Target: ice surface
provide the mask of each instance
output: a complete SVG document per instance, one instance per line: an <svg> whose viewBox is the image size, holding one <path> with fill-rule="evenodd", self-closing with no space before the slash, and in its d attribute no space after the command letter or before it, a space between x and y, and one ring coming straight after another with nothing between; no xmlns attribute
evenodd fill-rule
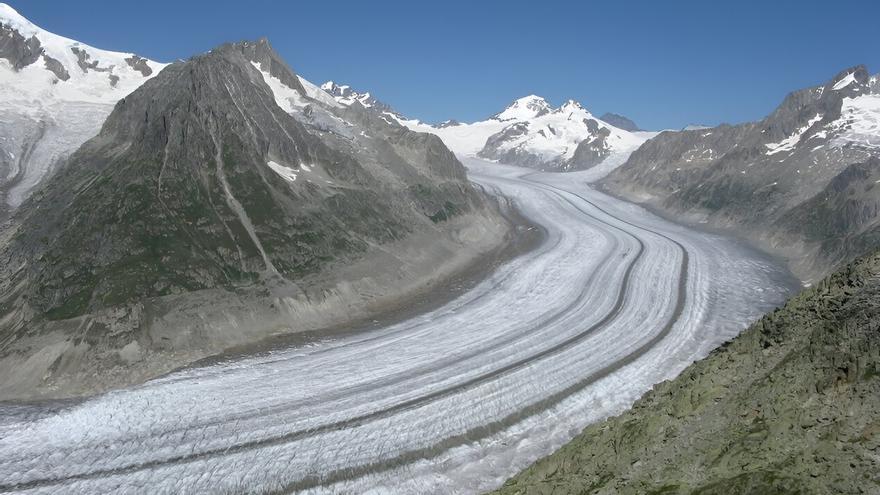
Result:
<svg viewBox="0 0 880 495"><path fill-rule="evenodd" d="M842 102L840 119L832 123L830 127L840 133L832 143L836 146L841 146L850 143L855 143L862 146L875 148L880 147L880 95L874 94L869 94L851 98L844 98Z"/></svg>

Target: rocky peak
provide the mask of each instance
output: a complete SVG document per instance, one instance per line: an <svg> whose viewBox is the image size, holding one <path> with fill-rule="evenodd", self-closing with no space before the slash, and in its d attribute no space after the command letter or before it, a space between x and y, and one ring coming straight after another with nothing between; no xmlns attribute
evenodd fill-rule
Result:
<svg viewBox="0 0 880 495"><path fill-rule="evenodd" d="M845 99L855 98L872 93L870 76L865 66L859 65L841 71L824 85L799 90L789 93L780 106L761 122L763 136L767 142L773 143L792 138L795 134L801 136L799 140L803 141L815 131L841 118Z"/></svg>
<svg viewBox="0 0 880 495"><path fill-rule="evenodd" d="M863 65L858 65L844 70L837 74L825 87L825 91L839 91L846 90L847 92L858 91L867 87L870 77L867 68Z"/></svg>
<svg viewBox="0 0 880 495"><path fill-rule="evenodd" d="M268 72L271 76L279 79L286 86L299 92L305 96L306 92L295 72L291 69L275 51L271 46L267 38L263 37L256 41L243 41L234 44L221 46L218 50L230 49L234 49L241 52L248 61L258 64L263 71Z"/></svg>
<svg viewBox="0 0 880 495"><path fill-rule="evenodd" d="M607 112L599 118L603 121L618 128L631 132L636 132L641 130L635 122L624 116L613 113Z"/></svg>

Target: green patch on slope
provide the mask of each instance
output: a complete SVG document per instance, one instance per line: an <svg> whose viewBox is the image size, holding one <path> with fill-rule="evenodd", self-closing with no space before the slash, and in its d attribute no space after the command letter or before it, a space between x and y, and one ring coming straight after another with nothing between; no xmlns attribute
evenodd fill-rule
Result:
<svg viewBox="0 0 880 495"><path fill-rule="evenodd" d="M784 307L766 315L739 336L684 371L677 379L656 385L626 413L591 426L553 455L541 460L507 482L497 493L509 494L821 494L880 493L880 335L880 252L852 263L814 287L791 299Z"/></svg>

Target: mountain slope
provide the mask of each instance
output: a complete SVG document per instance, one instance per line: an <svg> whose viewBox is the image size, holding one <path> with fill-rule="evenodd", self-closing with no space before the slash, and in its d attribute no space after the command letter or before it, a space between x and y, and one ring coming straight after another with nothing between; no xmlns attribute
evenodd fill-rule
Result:
<svg viewBox="0 0 880 495"><path fill-rule="evenodd" d="M631 155L627 162L606 178L605 186L614 193L656 206L670 214L741 233L791 260L793 271L804 279L815 279L836 265L864 252L877 240L880 223L880 189L877 185L877 160L880 156L880 87L877 76L871 77L863 66L858 66L841 72L827 84L790 93L773 113L759 122L677 132L664 132L647 142ZM823 219L812 218L821 203Z"/></svg>
<svg viewBox="0 0 880 495"><path fill-rule="evenodd" d="M222 349L273 333L319 328L368 315L370 307L389 302L448 274L501 243L507 224L466 179L464 168L437 138L388 123L363 109L342 107L288 68L265 40L223 46L185 62L174 63L117 104L98 135L73 154L68 163L14 213L12 230L0 242L3 264L0 280L0 370L15 378L6 383L14 394L37 386L91 390L103 384L85 383L96 370L123 364L134 345L139 366L125 366L123 381L134 381Z"/></svg>
<svg viewBox="0 0 880 495"><path fill-rule="evenodd" d="M852 263L767 316L703 360L693 364L675 379L658 385L624 414L587 428L570 443L507 482L497 493L513 494L576 493L605 494L733 494L772 493L777 494L876 493L880 484L880 349L880 252Z"/></svg>
<svg viewBox="0 0 880 495"><path fill-rule="evenodd" d="M105 51L48 32L31 23L6 4L0 4L0 134L4 139L0 140L0 219L6 215L2 212L16 208L39 182L55 169L57 165L84 142L95 135L117 101L157 74L165 65L145 59L134 54Z"/></svg>

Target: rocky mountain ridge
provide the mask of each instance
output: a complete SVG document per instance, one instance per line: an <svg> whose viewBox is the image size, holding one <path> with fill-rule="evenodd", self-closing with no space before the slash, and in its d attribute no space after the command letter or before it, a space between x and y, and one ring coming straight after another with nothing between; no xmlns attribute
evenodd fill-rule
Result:
<svg viewBox="0 0 880 495"><path fill-rule="evenodd" d="M763 247L789 259L794 272L807 282L818 279L832 268L863 253L880 243L880 174L880 83L862 65L845 70L825 84L791 93L770 115L758 122L676 132L666 131L642 145L626 162L605 179L604 184L612 193L653 206L674 217L732 231L750 238Z"/></svg>

